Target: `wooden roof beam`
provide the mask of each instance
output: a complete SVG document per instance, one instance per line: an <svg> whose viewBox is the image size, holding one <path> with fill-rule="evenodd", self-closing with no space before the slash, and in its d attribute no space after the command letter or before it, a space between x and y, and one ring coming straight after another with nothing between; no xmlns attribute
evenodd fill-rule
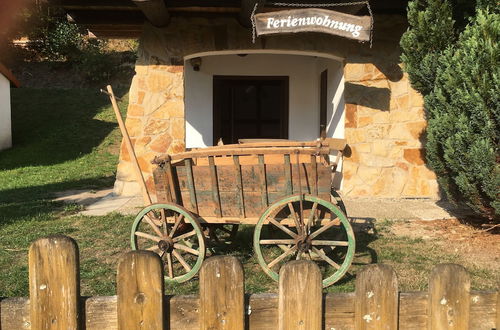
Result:
<svg viewBox="0 0 500 330"><path fill-rule="evenodd" d="M170 16L167 9L164 0L132 0L143 13L149 22L153 25L157 27L163 27L169 24Z"/></svg>

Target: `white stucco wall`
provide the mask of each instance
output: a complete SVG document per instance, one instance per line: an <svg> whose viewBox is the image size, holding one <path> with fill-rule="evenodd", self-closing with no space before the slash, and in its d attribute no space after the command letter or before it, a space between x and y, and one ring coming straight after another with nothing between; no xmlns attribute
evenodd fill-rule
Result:
<svg viewBox="0 0 500 330"><path fill-rule="evenodd" d="M319 92L320 74L326 67L328 71L328 90L327 135L331 137L344 137L344 113L342 68L340 62L314 56L279 54L249 54L244 57L233 55L214 55L202 57L202 63L199 71L194 71L187 59L185 67L185 107L186 129L186 148L212 146L213 136L213 75L262 76L289 76L289 139L296 140L312 140L319 137Z"/></svg>
<svg viewBox="0 0 500 330"><path fill-rule="evenodd" d="M6 149L12 147L11 122L11 113L10 90L10 83L8 79L0 73L0 150Z"/></svg>

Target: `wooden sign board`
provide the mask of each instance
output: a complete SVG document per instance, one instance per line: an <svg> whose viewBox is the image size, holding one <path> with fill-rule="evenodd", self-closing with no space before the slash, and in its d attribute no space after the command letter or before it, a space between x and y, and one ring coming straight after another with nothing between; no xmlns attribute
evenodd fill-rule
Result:
<svg viewBox="0 0 500 330"><path fill-rule="evenodd" d="M255 14L256 31L258 36L262 35L286 33L307 32L318 32L331 34L361 41L368 41L370 37L371 18L368 16L356 16L329 10L313 8L308 8Z"/></svg>

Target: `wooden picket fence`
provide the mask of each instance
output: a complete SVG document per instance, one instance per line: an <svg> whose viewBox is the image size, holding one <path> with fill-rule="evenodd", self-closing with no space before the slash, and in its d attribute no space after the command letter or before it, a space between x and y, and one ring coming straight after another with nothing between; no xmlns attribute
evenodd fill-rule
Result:
<svg viewBox="0 0 500 330"><path fill-rule="evenodd" d="M463 267L451 264L438 265L430 275L428 292L399 293L396 274L390 266L380 264L367 266L356 278L356 291L352 293L323 294L319 269L315 264L309 261L291 261L280 270L279 294L255 294L245 295L243 269L241 264L235 257L221 256L207 259L200 272L200 287L199 296L164 296L164 285L161 262L158 256L150 252L130 252L124 255L119 263L117 275L117 296L101 297L81 297L79 290L79 255L77 244L70 238L63 236L53 236L37 240L31 246L29 252L29 284L30 298L4 298L0 304L0 329L184 329L226 329L230 330L257 329L302 329L306 330L375 329L498 329L500 318L500 295L496 292L470 292L470 278Z"/></svg>

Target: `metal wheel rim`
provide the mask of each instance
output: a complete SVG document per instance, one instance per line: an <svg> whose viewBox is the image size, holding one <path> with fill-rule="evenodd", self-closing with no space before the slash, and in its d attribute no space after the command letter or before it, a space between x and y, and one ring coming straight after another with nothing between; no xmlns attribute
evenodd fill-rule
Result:
<svg viewBox="0 0 500 330"><path fill-rule="evenodd" d="M351 264L354 257L355 247L355 240L352 228L345 214L336 206L330 202L311 195L304 195L302 200L309 202L316 202L328 209L338 217L347 234L348 244L347 252L344 260L340 268L336 272L322 280L323 288L332 285L345 275ZM270 276L273 280L278 281L279 279L279 274L268 267L267 263L264 258L262 253L260 241L261 232L265 221L272 212L281 205L296 202L300 200L300 195L295 195L293 196L289 196L279 200L267 208L259 219L255 228L253 240L254 248L259 264L266 274Z"/></svg>
<svg viewBox="0 0 500 330"><path fill-rule="evenodd" d="M131 237L130 236L132 250L139 250L137 243L137 237L135 234L142 220L146 214L154 210L159 210L161 209L174 211L184 216L184 221L192 225L194 231L199 243L198 251L199 253L195 264L190 271L180 276L177 276L172 278L165 274L165 280L171 282L175 282L179 283L187 281L196 275L201 267L203 261L205 257L206 251L203 232L199 223L188 210L179 205L167 203L160 204L153 204L143 209L136 217L132 226ZM165 262L162 257L162 261L165 265Z"/></svg>

